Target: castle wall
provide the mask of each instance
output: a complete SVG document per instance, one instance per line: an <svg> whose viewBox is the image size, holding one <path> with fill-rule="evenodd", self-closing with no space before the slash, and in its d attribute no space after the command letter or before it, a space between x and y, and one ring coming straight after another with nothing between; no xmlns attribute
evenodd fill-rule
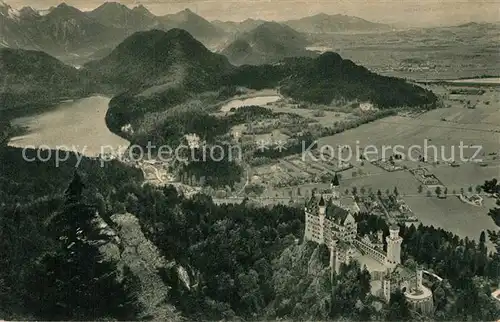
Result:
<svg viewBox="0 0 500 322"><path fill-rule="evenodd" d="M323 243L323 238L322 229L319 216L314 215L307 212L306 211L305 220L305 228L304 239L307 240L315 242L321 244Z"/></svg>
<svg viewBox="0 0 500 322"><path fill-rule="evenodd" d="M377 250L358 239L354 239L353 241L355 245L368 255L382 264L385 264L387 255Z"/></svg>

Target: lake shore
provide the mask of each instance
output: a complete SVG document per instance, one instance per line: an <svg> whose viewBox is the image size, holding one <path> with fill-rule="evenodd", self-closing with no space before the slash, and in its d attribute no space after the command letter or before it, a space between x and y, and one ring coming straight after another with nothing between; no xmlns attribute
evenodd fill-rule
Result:
<svg viewBox="0 0 500 322"><path fill-rule="evenodd" d="M106 150L116 151L122 147L128 147L130 142L111 132L105 122L105 116L109 107L110 98L102 95L96 95L90 97L61 102L50 109L41 113L12 119L12 126L24 128L23 134L14 136L9 139L8 145L14 147L29 147L59 149L75 151L90 157L94 157Z"/></svg>

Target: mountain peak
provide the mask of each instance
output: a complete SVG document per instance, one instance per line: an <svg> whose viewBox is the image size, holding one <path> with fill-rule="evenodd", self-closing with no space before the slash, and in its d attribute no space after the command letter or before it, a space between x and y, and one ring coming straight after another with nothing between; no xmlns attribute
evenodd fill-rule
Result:
<svg viewBox="0 0 500 322"><path fill-rule="evenodd" d="M104 3L95 9L94 8L93 12L102 11L118 10L123 11L129 11L130 9L126 6L120 3L116 2L106 2Z"/></svg>
<svg viewBox="0 0 500 322"><path fill-rule="evenodd" d="M120 88L136 87L140 84L158 84L167 80L177 83L182 82L188 78L190 86L196 83L206 87L214 81L207 75L215 75L232 67L224 56L213 53L186 31L178 28L174 28L166 32L156 29L134 33L117 46L109 55L98 61L89 62L86 66L88 70L97 75L104 75L106 79L115 79L121 83ZM189 74L178 73L185 70Z"/></svg>
<svg viewBox="0 0 500 322"><path fill-rule="evenodd" d="M69 15L74 14L83 14L80 10L67 4L63 2L56 7L50 11L49 15L62 14L62 15L69 14Z"/></svg>
<svg viewBox="0 0 500 322"><path fill-rule="evenodd" d="M33 7L27 6L22 8L19 11L21 17L23 18L34 17L39 16L39 12L32 8Z"/></svg>
<svg viewBox="0 0 500 322"><path fill-rule="evenodd" d="M152 17L154 16L144 5L140 4L132 9L132 11L140 13L146 16Z"/></svg>
<svg viewBox="0 0 500 322"><path fill-rule="evenodd" d="M187 38L194 39L192 35L187 31L183 29L178 28L174 28L167 31L166 34L167 37L176 38Z"/></svg>
<svg viewBox="0 0 500 322"><path fill-rule="evenodd" d="M186 30L197 39L210 39L210 40L218 38L222 35L221 31L208 21L204 18L198 15L192 11L188 8L174 14L170 14L163 16L159 18L165 30L175 28L185 29Z"/></svg>
<svg viewBox="0 0 500 322"><path fill-rule="evenodd" d="M140 53L142 55L151 50L151 48L161 50L165 49L171 46L171 44L183 44L189 47L203 47L203 45L196 40L190 33L182 29L174 28L167 31L167 32L155 29L144 31L136 32L123 41L115 50L115 51L123 53ZM152 50L151 53L157 52L156 50ZM202 50L199 48L194 48L197 50Z"/></svg>
<svg viewBox="0 0 500 322"><path fill-rule="evenodd" d="M125 7L126 9L126 6L120 3L112 1L108 2L104 2L101 6L106 7L114 7L121 8Z"/></svg>

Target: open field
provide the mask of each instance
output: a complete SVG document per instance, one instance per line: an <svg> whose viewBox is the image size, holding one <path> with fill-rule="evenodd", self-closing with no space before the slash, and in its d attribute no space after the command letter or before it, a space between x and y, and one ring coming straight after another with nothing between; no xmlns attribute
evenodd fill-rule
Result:
<svg viewBox="0 0 500 322"><path fill-rule="evenodd" d="M484 207L477 207L461 202L458 198L449 196L447 199L439 199L435 197L424 197L417 196L413 197L404 197L405 201L411 208L418 219L425 225L432 225L436 227L441 227L458 235L478 239L481 231L489 229L496 230L497 228L492 219L487 215L488 209L495 203L491 200L486 198Z"/></svg>
<svg viewBox="0 0 500 322"><path fill-rule="evenodd" d="M356 34L317 35L309 49L319 51L334 51L338 53L344 58L349 59L381 74L413 79L454 79L466 77L471 78L482 75L500 75L500 64L498 64L498 47L500 43L499 31L500 25L485 25L479 24L472 26L463 26L405 30L393 32L387 32Z"/></svg>
<svg viewBox="0 0 500 322"><path fill-rule="evenodd" d="M500 116L500 110L493 107L472 110L463 108L444 109L434 110L415 118L410 118L398 116L390 117L370 123L334 136L319 139L319 146L326 145L336 146L341 145L350 145L353 149L358 145L362 148L368 145L375 145L381 150L381 146L390 146L401 145L405 147L405 151L413 145L420 145L424 150L426 139L429 157L434 157L435 151L429 146L433 145L437 147L438 154L447 158L454 154L456 160L460 160L460 144L469 146L478 145L482 146L481 152L486 154L499 152L500 134L498 125L489 122ZM453 115L453 118L465 120L476 118L475 123L459 123L440 120L443 114ZM474 154L476 149L463 149L465 158L471 158ZM488 122L487 124L481 122Z"/></svg>
<svg viewBox="0 0 500 322"><path fill-rule="evenodd" d="M470 109L463 107L444 108L430 111L414 117L404 116L396 116L382 119L336 135L319 139L319 146L328 145L335 147L339 145L350 145L355 154L357 144L361 148L367 145L376 145L380 150L383 145L390 146L401 145L407 148L413 145L421 145L424 149L424 142L428 139L428 145L435 145L439 156L443 145L444 156L448 158L453 155L460 166L454 167L445 162L396 161L410 169L421 166L426 168L439 179L448 190L449 195L454 189L457 193L463 188L466 192L471 186L475 192L475 187L494 177L500 177L500 110L497 103L489 104ZM477 239L483 230L498 228L487 214L488 210L494 206L494 200L485 197L483 206L479 207L463 203L455 196L449 196L445 199L436 198L433 188L429 198L425 186L422 193L418 193L418 189L421 184L408 170L388 172L368 162L353 161L354 168L341 173L341 192L349 191L349 196L353 188L376 191L380 189L384 194L387 189L393 191L395 186L415 215L423 224L442 227L459 235ZM310 193L314 188L325 189L330 186L326 183L305 183L288 187L278 188L268 187L264 196L282 198L299 197L296 191L300 190L302 197ZM484 165L477 162L460 162L460 151L459 147L461 142L465 145L481 145L483 150L475 157L484 160ZM309 172L331 168L324 162L317 162L310 160L298 167ZM475 154L475 150L464 149L464 158L470 158ZM434 157L434 151L428 147L429 156ZM491 96L498 95L492 91Z"/></svg>
<svg viewBox="0 0 500 322"><path fill-rule="evenodd" d="M284 113L295 114L319 124L324 127L333 126L335 122L345 121L350 119L357 118L353 115L348 113L337 112L325 110L317 108L298 108L296 104L293 103L288 100L285 100L276 102L267 104L266 108L270 108L273 112L278 113Z"/></svg>

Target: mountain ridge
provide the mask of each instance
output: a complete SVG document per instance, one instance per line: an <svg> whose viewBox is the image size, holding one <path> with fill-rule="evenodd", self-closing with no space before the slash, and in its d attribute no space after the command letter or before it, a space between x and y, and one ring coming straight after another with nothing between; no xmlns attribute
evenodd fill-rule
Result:
<svg viewBox="0 0 500 322"><path fill-rule="evenodd" d="M332 15L323 13L320 13L315 15L292 20L283 21L284 24L288 25L298 31L315 34L318 33L330 33L350 31L363 31L384 30L388 30L392 29L391 25L379 23L369 21L358 17L339 14Z"/></svg>

